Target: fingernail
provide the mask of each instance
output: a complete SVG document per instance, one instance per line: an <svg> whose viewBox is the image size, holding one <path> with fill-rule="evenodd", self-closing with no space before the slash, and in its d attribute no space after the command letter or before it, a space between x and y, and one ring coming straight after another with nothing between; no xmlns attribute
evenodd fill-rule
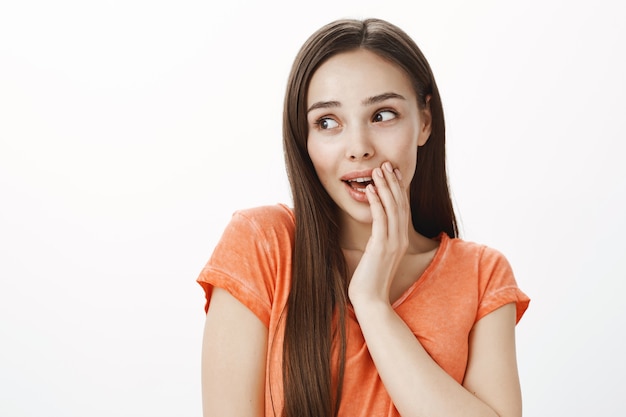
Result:
<svg viewBox="0 0 626 417"><path fill-rule="evenodd" d="M382 178L384 177L381 169L377 168L375 169L374 170L374 174L379 177Z"/></svg>
<svg viewBox="0 0 626 417"><path fill-rule="evenodd" d="M400 171L399 169L395 169L394 172L396 176L396 177L398 180L402 180L402 176Z"/></svg>
<svg viewBox="0 0 626 417"><path fill-rule="evenodd" d="M393 171L392 165L388 162L385 162L383 165L384 168L390 173L394 172Z"/></svg>

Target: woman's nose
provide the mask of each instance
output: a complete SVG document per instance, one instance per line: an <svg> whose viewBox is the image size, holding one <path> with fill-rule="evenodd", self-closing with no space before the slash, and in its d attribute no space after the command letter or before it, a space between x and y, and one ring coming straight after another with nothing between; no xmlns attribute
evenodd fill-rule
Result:
<svg viewBox="0 0 626 417"><path fill-rule="evenodd" d="M375 153L374 147L368 134L367 129L360 128L355 130L354 132L350 132L346 149L346 157L351 160L355 161L371 159Z"/></svg>

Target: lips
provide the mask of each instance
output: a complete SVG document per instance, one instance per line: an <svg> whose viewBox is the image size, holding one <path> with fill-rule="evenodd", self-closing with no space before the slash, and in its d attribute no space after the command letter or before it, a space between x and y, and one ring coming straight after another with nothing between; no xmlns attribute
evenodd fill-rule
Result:
<svg viewBox="0 0 626 417"><path fill-rule="evenodd" d="M365 170L361 171L354 171L344 175L339 179L355 190L362 192L364 192L368 184L373 184L372 175L372 170Z"/></svg>
<svg viewBox="0 0 626 417"><path fill-rule="evenodd" d="M373 184L373 181L371 177L359 177L354 179L348 180L344 180L345 184L346 183L352 188L358 191L365 192L365 188L370 184Z"/></svg>
<svg viewBox="0 0 626 417"><path fill-rule="evenodd" d="M363 203L367 203L367 198L365 194L365 190L368 185L374 183L372 177L372 170L366 170L362 171L355 171L347 174L341 177L341 181L345 184L348 191L352 198L359 202Z"/></svg>

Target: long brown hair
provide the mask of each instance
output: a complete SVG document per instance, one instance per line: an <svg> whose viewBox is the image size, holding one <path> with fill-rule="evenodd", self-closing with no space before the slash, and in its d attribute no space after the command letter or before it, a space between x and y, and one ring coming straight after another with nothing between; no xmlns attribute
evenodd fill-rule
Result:
<svg viewBox="0 0 626 417"><path fill-rule="evenodd" d="M428 141L419 150L416 171L410 187L410 200L413 226L418 233L431 238L443 233L456 238L458 231L449 192L445 161L445 131L443 111L437 87L430 67L420 50L410 37L398 27L379 19L339 20L322 27L305 42L295 60L289 77L285 96L283 122L283 141L287 171L290 182L296 220L291 289L287 303L283 352L284 417L316 417L337 415L340 403L345 360L345 316L347 301L347 277L346 266L339 243L338 208L319 181L307 150L308 129L306 116L307 94L310 81L317 68L331 56L359 48L367 49L403 68L412 80L420 109L430 106L432 117L432 132ZM336 366L331 366L331 357L337 362Z"/></svg>

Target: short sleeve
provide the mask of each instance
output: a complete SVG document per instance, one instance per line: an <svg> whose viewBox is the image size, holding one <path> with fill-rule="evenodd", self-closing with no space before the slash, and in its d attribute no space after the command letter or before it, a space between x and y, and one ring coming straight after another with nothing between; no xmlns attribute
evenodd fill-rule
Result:
<svg viewBox="0 0 626 417"><path fill-rule="evenodd" d="M225 289L247 307L268 327L269 323L274 292L277 278L281 273L281 259L286 253L290 244L290 220L286 209L281 206L270 206L235 212L225 230L206 265L202 270L196 281L204 288L206 297L205 313L208 309L213 287Z"/></svg>
<svg viewBox="0 0 626 417"><path fill-rule="evenodd" d="M493 311L503 306L512 302L516 304L516 324L520 320L529 305L530 299L518 286L511 267L507 259L500 252L488 247L484 247L479 262L479 301L476 321Z"/></svg>

